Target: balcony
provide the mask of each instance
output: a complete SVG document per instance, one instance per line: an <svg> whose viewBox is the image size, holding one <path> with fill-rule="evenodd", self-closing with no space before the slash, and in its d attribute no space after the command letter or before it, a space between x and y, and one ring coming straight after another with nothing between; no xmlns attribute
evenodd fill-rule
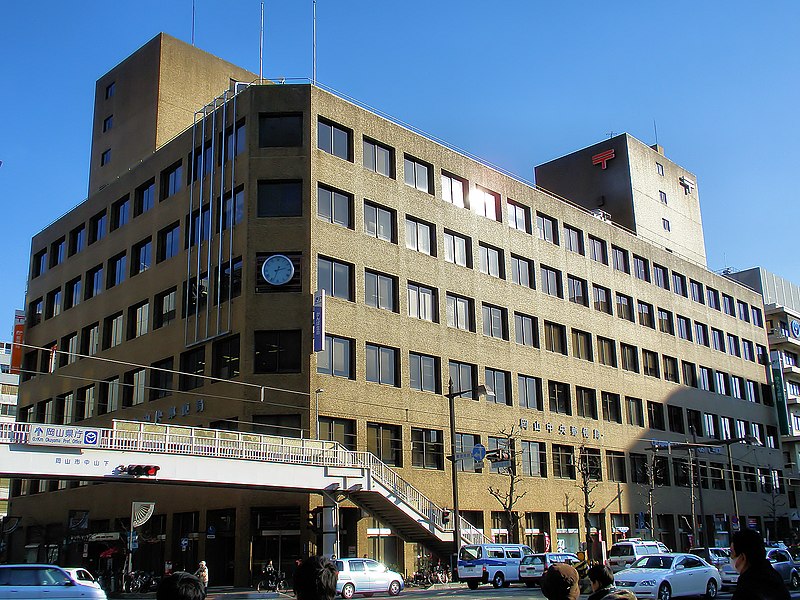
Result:
<svg viewBox="0 0 800 600"><path fill-rule="evenodd" d="M784 344L788 344L800 350L800 339L793 337L791 333L788 329L773 328L768 331L768 337L769 347L774 350L778 348L779 345Z"/></svg>

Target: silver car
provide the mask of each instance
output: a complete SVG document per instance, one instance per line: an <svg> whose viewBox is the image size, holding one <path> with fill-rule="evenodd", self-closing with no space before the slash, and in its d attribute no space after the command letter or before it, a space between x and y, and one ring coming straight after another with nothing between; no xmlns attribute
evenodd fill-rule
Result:
<svg viewBox="0 0 800 600"><path fill-rule="evenodd" d="M376 593L387 593L392 596L398 595L404 588L403 576L396 572L387 569L385 565L374 560L363 558L344 558L336 560L336 566L338 574L336 593L347 600L358 594L369 597Z"/></svg>
<svg viewBox="0 0 800 600"><path fill-rule="evenodd" d="M13 598L21 600L43 599L50 600L106 600L106 595L103 590L93 586L80 584L63 569L54 565L36 564L23 564L21 565L0 565L0 598Z"/></svg>

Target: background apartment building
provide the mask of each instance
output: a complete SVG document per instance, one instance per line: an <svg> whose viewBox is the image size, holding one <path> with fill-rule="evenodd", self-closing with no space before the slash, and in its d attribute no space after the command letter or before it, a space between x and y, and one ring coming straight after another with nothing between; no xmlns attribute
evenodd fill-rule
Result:
<svg viewBox="0 0 800 600"><path fill-rule="evenodd" d="M753 435L763 446L734 444L732 473L723 454L704 454L695 477L705 496L707 536L725 542L736 489L741 523L764 528L764 499L783 494L783 466L772 393L765 371L767 338L759 294L705 268L698 206L686 211L685 226L659 235L683 240L680 253L615 222L617 209L604 216L539 189L312 85L237 85L243 73L163 33L97 82L90 197L33 238L20 417L22 421L103 425L117 418L339 440L346 448L371 451L441 506L451 506L449 455L481 443L490 449L502 446L513 430L516 470L520 474L519 537L541 551L548 546L577 550L585 534L575 465L591 462L597 486L590 520L595 538L607 541L652 531L674 549L684 547L697 521L689 502L691 474L686 451L661 449L652 459L652 440L682 442L693 437L712 443ZM17 558L54 544L79 563L77 539L95 569L126 527L130 500L155 500L157 508L135 560L138 567L159 570L167 559L180 568L205 558L219 583L245 584L263 560L280 558L285 565L318 545L306 513L320 501L305 494L57 481L18 481L12 511L29 518L12 539ZM507 485L508 477L492 465L460 460L461 514L495 540L512 539L516 533L487 487ZM349 555L371 554L411 572L422 549L405 544L396 534L346 502L342 509L342 546ZM199 102L204 83L175 114L150 100L124 118L116 107L134 107L143 81L159 86L154 98L169 97L182 80L148 80L147 75L194 63L207 65L218 85ZM327 291L326 350L313 352L311 318L313 292ZM181 133L138 146L114 130L138 131L151 131L154 118ZM657 172L664 156L623 135L612 140L640 150L639 167ZM448 381L464 395L456 399L456 448L449 447ZM89 511L82 536L67 530L68 510ZM471 392L483 383L489 391L483 398ZM647 488L654 487L651 519Z"/></svg>

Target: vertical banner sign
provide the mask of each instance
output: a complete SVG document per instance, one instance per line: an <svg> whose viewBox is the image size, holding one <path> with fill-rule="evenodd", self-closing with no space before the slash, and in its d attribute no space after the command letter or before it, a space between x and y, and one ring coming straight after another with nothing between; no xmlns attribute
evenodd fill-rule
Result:
<svg viewBox="0 0 800 600"><path fill-rule="evenodd" d="M774 353L771 363L773 389L775 400L775 407L777 412L779 428L781 435L790 435L788 413L785 390L785 384L782 373L782 366L779 353Z"/></svg>
<svg viewBox="0 0 800 600"><path fill-rule="evenodd" d="M22 311L15 311L14 325L13 330L13 341L11 355L11 359L10 374L19 374L21 369L22 357L22 347L25 319L25 313Z"/></svg>
<svg viewBox="0 0 800 600"><path fill-rule="evenodd" d="M314 297L312 319L313 343L313 352L325 351L325 289L315 292Z"/></svg>

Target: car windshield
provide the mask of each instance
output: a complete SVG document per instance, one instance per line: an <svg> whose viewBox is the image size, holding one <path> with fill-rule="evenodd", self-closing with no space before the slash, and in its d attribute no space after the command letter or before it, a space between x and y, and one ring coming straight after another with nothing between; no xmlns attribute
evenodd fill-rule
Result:
<svg viewBox="0 0 800 600"><path fill-rule="evenodd" d="M644 556L635 561L630 568L668 569L672 566L673 558L668 556Z"/></svg>
<svg viewBox="0 0 800 600"><path fill-rule="evenodd" d="M610 557L629 556L633 555L633 551L632 546L626 544L624 545L614 545L610 550L609 555Z"/></svg>

